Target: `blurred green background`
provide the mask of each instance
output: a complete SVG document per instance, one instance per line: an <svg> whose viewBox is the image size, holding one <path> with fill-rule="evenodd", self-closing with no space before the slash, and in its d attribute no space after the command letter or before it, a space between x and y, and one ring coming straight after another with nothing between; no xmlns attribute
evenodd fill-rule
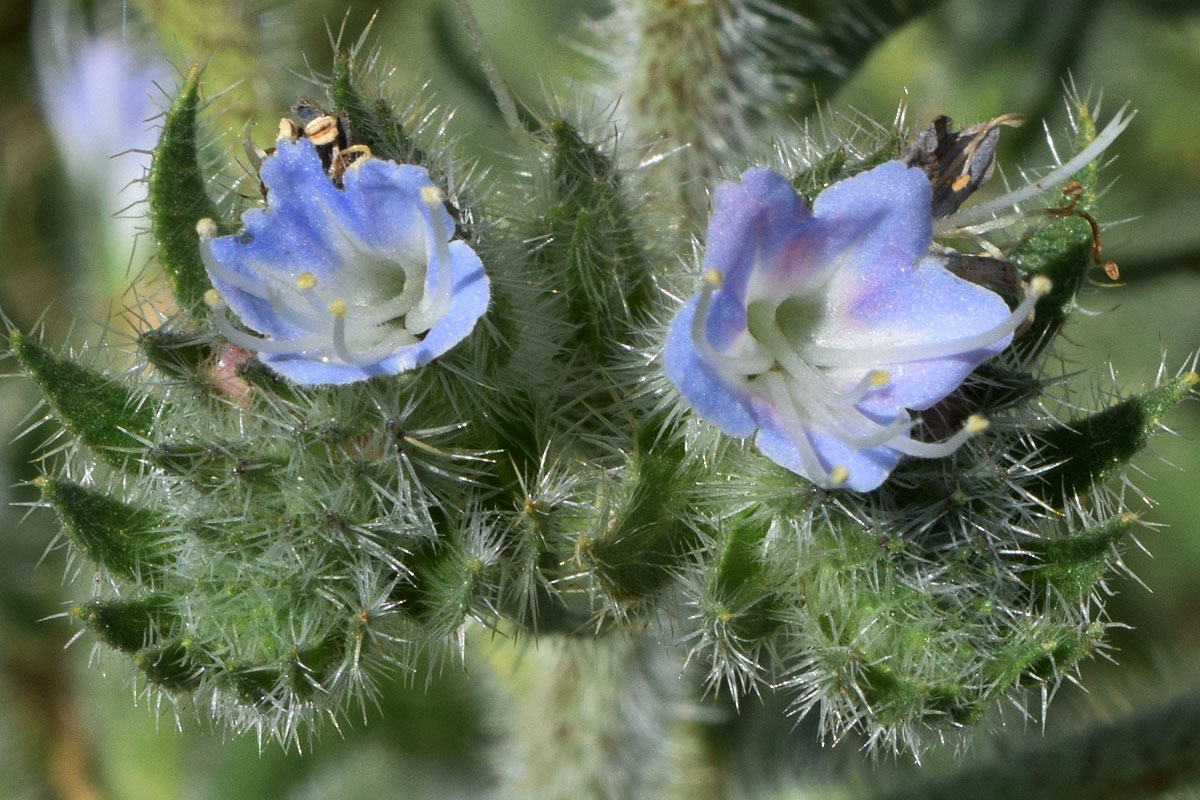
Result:
<svg viewBox="0 0 1200 800"><path fill-rule="evenodd" d="M1062 96L1067 82L1103 101L1102 121L1130 100L1139 116L1112 149L1111 187L1102 203L1105 253L1121 265L1122 287L1088 290L1069 333L1071 365L1097 386L1117 385L1133 390L1152 380L1162 360L1174 372L1200 347L1200 84L1200 10L1194 2L946 0L893 34L833 96L818 98L829 110L889 120L904 102L914 128L942 112L964 125L1015 110L1031 120L1021 131L1004 131L1000 164L1039 167L1050 161L1040 119L1056 132L1066 123ZM0 799L320 797L473 797L485 795L496 763L487 752L498 733L485 697L498 691L484 645L468 657L467 670L445 669L411 687L399 678L364 716L309 743L303 756L206 728L190 710L157 705L138 695L124 662L93 651L88 636L64 650L75 630L60 614L69 602L89 595L86 566L70 562L48 513L25 514L33 451L45 433L6 438L0 474L7 500L0 508ZM49 342L93 343L132 298L120 289L147 264L145 242L130 261L102 256L86 233L108 221L95 203L81 203L40 108L31 31L34 3L17 1L0 6L0 259L0 307L11 324L26 330L42 319ZM1092 693L1065 685L1046 726L1050 732L1116 716L1175 692L1200 687L1200 406L1192 402L1167 420L1180 435L1160 438L1138 464L1127 492L1155 498L1139 538L1149 553L1131 549L1125 562L1137 579L1113 579L1112 619L1130 625L1112 635L1119 667L1101 660L1085 665L1081 681ZM269 127L298 96L314 93L300 75L329 68L329 33L342 24L345 7L331 2L133 1L69 5L73 20L84 26L124 29L127 39L163 54L174 70L208 59L208 93L241 80L211 108L215 133L233 138L249 116ZM489 99L462 64L469 47L454 23L449 0L381 0L370 42L380 47L397 92L428 80L442 103L457 110L448 128L476 158L501 164L511 144ZM589 53L590 29L606 12L606 3L571 0L474 0L497 65L519 96L537 111L553 95L569 110L580 87L610 78ZM849 774L869 784L887 782L896 766L873 771L850 742L832 750L816 748L812 726L787 720L770 697L744 708L739 718L719 699L707 724L732 796L758 796L772 786L791 797ZM0 382L0 431L20 431L36 395L24 380ZM1010 712L1003 732L979 738L978 752L1014 747L1017 737L1042 734ZM356 4L345 19L349 39L364 29L373 7ZM78 131L85 138L97 123L81 112ZM171 76L156 97L169 97Z"/></svg>

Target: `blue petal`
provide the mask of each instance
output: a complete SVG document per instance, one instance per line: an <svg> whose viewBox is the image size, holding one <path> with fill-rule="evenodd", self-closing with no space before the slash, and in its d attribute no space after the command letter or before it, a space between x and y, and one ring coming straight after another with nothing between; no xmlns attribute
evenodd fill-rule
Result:
<svg viewBox="0 0 1200 800"><path fill-rule="evenodd" d="M775 463L818 484L826 484L830 471L839 466L848 469L848 479L838 487L864 492L877 488L886 478L899 461L901 454L895 450L884 446L868 449L850 449L835 438L814 429L806 429L805 434L823 470L822 474L814 475L809 473L798 451L797 444L783 426L773 408L763 402L756 408L756 417L759 428L754 443L761 453Z"/></svg>
<svg viewBox="0 0 1200 800"><path fill-rule="evenodd" d="M693 297L680 310L670 324L664 348L664 366L666 374L693 408L700 416L716 425L726 434L736 437L746 437L753 433L757 425L748 408L748 401L717 376L710 366L702 360L696 351L691 336L691 328L698 298Z"/></svg>
<svg viewBox="0 0 1200 800"><path fill-rule="evenodd" d="M815 199L813 213L822 231L823 258L837 262L837 271L832 276L838 283L871 286L900 279L926 253L932 239L931 186L922 169L906 167L902 162L891 161L831 186Z"/></svg>
<svg viewBox="0 0 1200 800"><path fill-rule="evenodd" d="M890 281L845 314L831 315L816 337L823 345L836 346L838 341L853 346L873 342L878 346L942 342L976 335L996 327L1008 319L1011 313L1006 303L994 292L954 276L931 258L918 264L903 280ZM888 385L867 395L858 407L875 413L895 413L903 408L922 410L938 402L953 391L979 364L1002 351L1012 341L1010 334L997 339L988 346L945 357L885 365L891 376ZM861 370L847 370L843 383L852 383L861 377Z"/></svg>
<svg viewBox="0 0 1200 800"><path fill-rule="evenodd" d="M243 217L246 231L236 236L218 237L208 242L210 257L226 270L259 283L292 284L301 273L311 272L319 284L336 287L356 308L391 300L396 281L388 279L392 270L405 273L405 262L418 258L426 261L425 292L438 285L441 270L450 270L451 288L448 310L415 343L401 347L374 363L352 364L302 353L260 353L261 360L292 381L305 384L342 384L404 371L428 363L464 339L487 308L491 288L478 257L465 242L450 242L445 251L450 263L441 263L442 251L429 245L439 228L449 238L455 223L444 207L427 203L421 192L432 185L424 168L371 158L357 160L345 173L341 190L330 181L312 144L305 140L279 142L275 153L262 164L261 177L267 189L268 209L248 211ZM311 334L285 321L269 301L212 274L213 282L224 300L248 327L270 338L284 342ZM434 225L434 214L440 214L440 226Z"/></svg>
<svg viewBox="0 0 1200 800"><path fill-rule="evenodd" d="M779 249L802 232L811 220L810 212L785 178L770 170L761 168L745 171L741 183L724 183L716 190L706 240L705 269L715 269L722 275L722 286L714 298L706 328L710 343L721 351L736 333L746 327L746 294L751 277L760 263L774 261Z"/></svg>
<svg viewBox="0 0 1200 800"><path fill-rule="evenodd" d="M453 284L453 297L450 307L420 342L400 348L386 358L372 364L358 365L313 360L298 354L260 354L260 359L288 379L301 384L347 384L370 378L397 374L428 363L460 342L469 334L480 317L486 312L490 297L490 284L479 258L467 244L455 241L449 245Z"/></svg>

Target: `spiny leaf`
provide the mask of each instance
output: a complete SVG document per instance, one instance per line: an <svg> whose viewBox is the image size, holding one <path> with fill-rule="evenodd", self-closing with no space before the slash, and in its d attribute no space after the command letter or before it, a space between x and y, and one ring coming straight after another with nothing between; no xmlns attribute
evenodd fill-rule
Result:
<svg viewBox="0 0 1200 800"><path fill-rule="evenodd" d="M1106 479L1142 449L1164 413L1187 396L1200 378L1196 373L1191 372L1165 382L1141 395L1130 397L1090 416L1056 428L1036 433L1035 438L1039 442L1038 455L1043 462L1052 466L1042 475L1048 487L1046 500L1053 505L1060 505L1065 498L1088 493L1094 483Z"/></svg>
<svg viewBox="0 0 1200 800"><path fill-rule="evenodd" d="M1108 571L1114 555L1113 546L1123 538L1137 518L1134 514L1124 513L1097 525L1089 527L1077 534L1063 539L1037 539L1026 547L1034 557L1038 566L1023 575L1037 588L1051 588L1070 601L1082 601Z"/></svg>
<svg viewBox="0 0 1200 800"><path fill-rule="evenodd" d="M582 538L579 544L580 553L615 600L623 605L633 607L647 600L665 587L692 548L697 545L697 533L682 521L682 511L689 501L685 489L693 478L685 467L683 447L663 440L655 442L653 430L642 429L637 446L630 459L629 471L604 530L594 536Z"/></svg>
<svg viewBox="0 0 1200 800"><path fill-rule="evenodd" d="M173 692L185 692L199 687L203 672L194 653L195 643L183 637L164 643L147 647L136 652L133 657L134 663L143 673L149 681Z"/></svg>
<svg viewBox="0 0 1200 800"><path fill-rule="evenodd" d="M578 322L577 343L587 348L598 361L628 338L630 323L637 321L648 308L654 294L647 263L635 236L635 230L621 187L620 175L610 155L585 139L572 125L556 119L542 134L550 155L552 205L541 227L549 232L547 244L537 253L544 270L563 270L570 319Z"/></svg>
<svg viewBox="0 0 1200 800"><path fill-rule="evenodd" d="M193 67L166 115L160 140L155 150L148 178L148 197L152 218L152 229L158 249L158 257L170 282L177 304L195 318L207 317L208 309L203 297L211 285L201 258L196 223L203 218L217 219L217 210L205 190L205 182L199 166L196 138L196 120L199 107L199 67Z"/></svg>
<svg viewBox="0 0 1200 800"><path fill-rule="evenodd" d="M117 467L131 468L137 460L129 457L129 451L143 449L139 438L148 436L155 417L155 404L148 397L137 394L104 374L90 370L72 361L55 355L28 336L18 331L11 331L9 340L13 355L42 390L55 415L66 428L100 457Z"/></svg>
<svg viewBox="0 0 1200 800"><path fill-rule="evenodd" d="M151 644L154 633L173 628L179 619L170 611L170 598L160 594L152 594L130 599L97 599L72 607L70 615L84 623L105 645L127 653L133 653Z"/></svg>
<svg viewBox="0 0 1200 800"><path fill-rule="evenodd" d="M129 578L143 577L146 570L158 570L168 564L173 555L163 533L164 518L156 511L130 505L64 479L40 477L33 482L41 490L43 501L55 509L68 537L95 562L115 574Z"/></svg>

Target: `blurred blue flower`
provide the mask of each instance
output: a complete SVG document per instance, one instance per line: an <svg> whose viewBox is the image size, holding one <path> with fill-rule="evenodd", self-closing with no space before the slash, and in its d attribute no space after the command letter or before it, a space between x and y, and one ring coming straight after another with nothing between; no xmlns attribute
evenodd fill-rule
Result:
<svg viewBox="0 0 1200 800"><path fill-rule="evenodd" d="M756 447L770 459L822 486L868 491L881 485L902 455L937 457L948 455L987 422L974 415L959 433L940 443L914 437L916 424L909 411L929 408L950 394L979 364L1005 348L1039 296L1049 290L1049 280L1036 277L1025 300L1012 312L998 294L950 274L931 252L931 187L923 171L892 161L825 189L810 211L783 177L767 169L749 169L738 183L725 183L716 191L707 237L703 287L678 313L669 328L664 353L666 373L696 412L733 437L755 436Z"/></svg>
<svg viewBox="0 0 1200 800"><path fill-rule="evenodd" d="M141 226L140 215L127 211L145 198L144 178L158 134L159 105L153 99L157 86L165 84L173 73L154 47L127 30L90 34L83 25L84 13L77 3L59 1L36 4L32 37L42 108L58 152L72 185L86 194L79 206L80 213L99 214L100 227L93 232L100 237L99 251L90 240L79 245L84 258L105 257L107 264L95 264L123 283L135 235Z"/></svg>
<svg viewBox="0 0 1200 800"><path fill-rule="evenodd" d="M340 190L329 178L311 141L280 139L274 154L263 161L260 177L267 190L267 208L245 212L243 233L218 238L212 219L199 222L202 256L215 288L209 300L229 307L256 336L234 327L221 307L213 318L231 343L257 352L262 360L288 379L300 384L342 384L402 372L430 362L466 337L487 308L491 289L479 258L465 242L449 240L455 224L444 206L443 196L423 168L363 156L346 169Z"/></svg>

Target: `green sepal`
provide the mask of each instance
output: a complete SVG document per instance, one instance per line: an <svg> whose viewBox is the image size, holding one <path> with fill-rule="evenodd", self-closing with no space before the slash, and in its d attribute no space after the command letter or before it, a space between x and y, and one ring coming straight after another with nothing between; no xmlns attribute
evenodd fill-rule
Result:
<svg viewBox="0 0 1200 800"><path fill-rule="evenodd" d="M459 628L473 612L481 607L482 593L487 584L488 565L474 555L457 540L459 533L450 533L446 540L417 552L411 562L416 585L398 587L396 598L407 602L408 611L435 635L448 635Z"/></svg>
<svg viewBox="0 0 1200 800"><path fill-rule="evenodd" d="M1125 537L1137 517L1130 513L1125 513L1066 538L1034 540L1024 547L1035 558L1036 568L1021 573L1037 590L1052 589L1069 602L1077 602L1085 600L1096 584L1108 573L1115 555L1113 547Z"/></svg>
<svg viewBox="0 0 1200 800"><path fill-rule="evenodd" d="M1068 672L1075 663L1094 652L1104 639L1104 625L1095 622L1084 627L1035 619L1016 628L1005 643L999 647L994 658L985 666L983 676L996 694L1007 691L1013 684L1025 685L1033 682L1051 680Z"/></svg>
<svg viewBox="0 0 1200 800"><path fill-rule="evenodd" d="M40 387L58 420L73 434L99 457L119 468L133 468L138 460L129 454L143 450L142 438L148 437L156 415L155 403L146 396L137 394L106 375L55 355L28 336L18 331L10 331L9 338L11 352L27 373Z"/></svg>
<svg viewBox="0 0 1200 800"><path fill-rule="evenodd" d="M1064 201L1063 208L1045 211L1051 221L1012 250L1009 257L1026 277L1045 276L1052 281L1051 291L1038 301L1031 324L1013 345L1024 359L1032 358L1046 346L1060 329L1074 308L1074 298L1091 270L1095 268L1093 230L1086 220L1062 210L1069 206L1077 211L1091 214L1095 209L1100 168L1094 160L1074 175L1081 188L1070 203ZM1077 108L1079 124L1075 145L1077 150L1084 150L1096 137L1096 129L1088 108L1082 104Z"/></svg>
<svg viewBox="0 0 1200 800"><path fill-rule="evenodd" d="M404 129L402 122L397 119L391 106L385 99L369 99L360 91L355 73L354 55L340 52L334 59L331 83L328 90L334 113L349 121L353 143L366 145L375 156L401 163L419 164L429 166L427 156L412 140Z"/></svg>
<svg viewBox="0 0 1200 800"><path fill-rule="evenodd" d="M278 486L277 473L285 464L285 460L266 457L258 451L235 445L209 442L177 441L160 443L147 451L147 462L169 473L185 478L200 488L218 488L232 481L242 481L259 486Z"/></svg>
<svg viewBox="0 0 1200 800"><path fill-rule="evenodd" d="M547 240L535 256L542 271L564 271L550 277L563 283L568 305L568 318L578 324L574 345L583 346L599 361L628 340L631 324L643 318L653 300L653 287L646 259L638 242L617 169L609 155L565 121L555 119L540 135L550 155L551 205L539 228Z"/></svg>
<svg viewBox="0 0 1200 800"><path fill-rule="evenodd" d="M92 560L114 574L133 579L146 577L146 572L160 570L173 560L172 550L164 534L164 518L158 511L130 505L65 479L40 477L33 482L42 491L42 501L56 510L67 537Z"/></svg>
<svg viewBox="0 0 1200 800"><path fill-rule="evenodd" d="M656 441L656 432L650 427L638 431L638 440L629 461L628 472L602 530L596 534L582 537L577 541L577 551L615 602L626 608L636 608L665 588L699 545L700 533L684 521L693 499L686 490L695 480L685 462L683 446L664 438Z"/></svg>
<svg viewBox="0 0 1200 800"><path fill-rule="evenodd" d="M211 363L216 352L212 340L207 337L164 326L143 332L138 339L139 348L150 364L166 377L184 380L195 380L202 371L205 365Z"/></svg>
<svg viewBox="0 0 1200 800"><path fill-rule="evenodd" d="M168 642L143 648L134 654L133 659L135 665L149 681L171 692L185 692L197 688L202 680L203 672L195 657L195 643L186 638L180 638Z"/></svg>
<svg viewBox="0 0 1200 800"><path fill-rule="evenodd" d="M201 103L199 96L199 67L192 67L164 119L162 133L154 152L148 178L148 198L158 258L170 283L177 305L194 318L203 319L210 313L203 297L212 285L200 256L197 222L203 218L218 219L217 209L205 191L205 180L199 165L196 137L197 113Z"/></svg>
<svg viewBox="0 0 1200 800"><path fill-rule="evenodd" d="M1039 459L1050 466L1042 476L1047 486L1046 501L1057 508L1068 498L1089 493L1093 484L1109 477L1143 448L1165 412L1186 397L1197 383L1197 373L1191 372L1165 382L1141 395L1130 397L1092 415L1049 430L1038 431L1033 434Z"/></svg>
<svg viewBox="0 0 1200 800"><path fill-rule="evenodd" d="M107 646L126 653L134 653L152 644L154 638L162 632L170 631L179 620L170 607L170 598L160 594L150 594L130 599L97 599L73 606L69 612L70 616L82 622Z"/></svg>
<svg viewBox="0 0 1200 800"><path fill-rule="evenodd" d="M818 195L832 184L873 168L888 161L899 159L904 152L905 138L899 128L892 127L887 132L886 138L872 151L852 160L846 147L839 147L827 153L806 169L791 176L790 183L797 192L810 206Z"/></svg>
<svg viewBox="0 0 1200 800"><path fill-rule="evenodd" d="M734 522L725 532L714 564L715 568L712 578L712 595L721 607L714 610L720 621L727 623L738 638L745 641L763 640L778 628L781 620L773 613L778 599L768 584L765 566L760 551L769 526L759 519Z"/></svg>
<svg viewBox="0 0 1200 800"><path fill-rule="evenodd" d="M271 703L272 697L278 687L281 674L279 668L259 666L241 666L222 673L221 678L231 684L238 699L243 704L249 706L266 706Z"/></svg>
<svg viewBox="0 0 1200 800"><path fill-rule="evenodd" d="M300 699L309 699L321 692L323 685L345 657L347 650L347 638L344 634L336 633L327 636L316 644L293 651L286 664L286 675L289 687Z"/></svg>

